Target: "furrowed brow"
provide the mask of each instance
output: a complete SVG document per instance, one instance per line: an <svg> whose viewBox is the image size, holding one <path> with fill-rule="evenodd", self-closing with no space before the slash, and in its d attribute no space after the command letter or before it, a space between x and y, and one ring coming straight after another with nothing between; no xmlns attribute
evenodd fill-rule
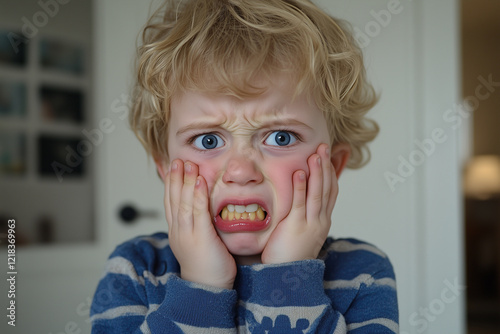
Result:
<svg viewBox="0 0 500 334"><path fill-rule="evenodd" d="M285 119L276 119L260 121L255 122L255 121L249 122L255 125L257 122L259 128L270 128L284 126L295 126L304 127L308 129L313 130L313 128L306 124L295 119L291 118ZM216 122L196 121L185 126L179 129L176 133L177 136L181 135L187 132L195 130L208 129L214 129L221 128L222 123Z"/></svg>
<svg viewBox="0 0 500 334"><path fill-rule="evenodd" d="M181 135L185 133L193 130L208 129L220 128L220 123L216 123L206 122L200 121L202 122L196 122L190 123L190 124L179 129L176 133L177 136Z"/></svg>
<svg viewBox="0 0 500 334"><path fill-rule="evenodd" d="M296 126L305 127L312 130L312 128L308 125L295 119L291 118L286 118L288 119L276 119L263 122L262 123L262 127L269 128L277 127L282 126Z"/></svg>

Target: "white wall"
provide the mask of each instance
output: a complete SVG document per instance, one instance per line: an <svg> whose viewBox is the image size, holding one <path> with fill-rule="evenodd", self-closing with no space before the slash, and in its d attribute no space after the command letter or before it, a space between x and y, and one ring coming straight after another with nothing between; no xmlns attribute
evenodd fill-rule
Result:
<svg viewBox="0 0 500 334"><path fill-rule="evenodd" d="M460 102L458 1L453 0L439 1L384 0L370 1L324 1L320 2L331 14L349 20L363 45L369 77L381 95L380 101L370 114L381 126L380 134L371 146L372 160L364 169L346 172L341 178L339 199L333 214L332 234L338 236L353 236L372 242L387 252L393 263L397 278L400 307L400 328L402 333L462 333L464 329L464 309L465 291L459 291L457 297L449 292L448 283L464 285L462 262L462 227L457 146L460 129L454 130L451 125L443 120L443 114ZM402 177L391 186L386 177L388 171ZM416 162L409 170L403 170L401 159ZM423 142L427 142L428 154L419 153ZM446 301L441 299L444 292Z"/></svg>

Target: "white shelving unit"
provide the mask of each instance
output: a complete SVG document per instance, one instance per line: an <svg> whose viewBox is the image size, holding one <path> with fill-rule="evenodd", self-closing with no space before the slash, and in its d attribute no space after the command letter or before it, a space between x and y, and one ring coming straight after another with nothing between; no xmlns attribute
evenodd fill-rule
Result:
<svg viewBox="0 0 500 334"><path fill-rule="evenodd" d="M83 129L91 130L93 122L91 79L91 33L90 6L87 1L88 11L80 11L79 15L86 16L87 27L78 26L64 15L64 10L71 11L71 7L61 8L46 26L40 28L35 36L25 39L26 64L14 64L2 59L0 50L0 92L13 83L23 84L25 88L25 110L9 110L8 104L19 94L4 93L4 100L7 104L2 111L0 105L0 216L17 219L18 244L90 242L94 239L94 190L93 151L97 150L83 134ZM27 7L24 1L12 2L8 11L0 12L0 37L19 38L22 34L21 18L41 10L35 3ZM59 167L66 166L58 175L53 165L42 164L46 159L59 162ZM52 65L42 64L42 55L47 55ZM82 158L82 163L75 163L75 159L72 149ZM45 103L52 113L52 118L43 113ZM15 144L16 136L24 137L24 144ZM48 144L49 150L41 150L42 141ZM47 89L52 89L53 96L48 96ZM75 103L75 98L81 102Z"/></svg>

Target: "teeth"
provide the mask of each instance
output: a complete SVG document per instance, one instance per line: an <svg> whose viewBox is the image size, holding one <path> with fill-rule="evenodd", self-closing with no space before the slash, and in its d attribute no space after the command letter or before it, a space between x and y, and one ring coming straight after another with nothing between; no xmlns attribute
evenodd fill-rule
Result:
<svg viewBox="0 0 500 334"><path fill-rule="evenodd" d="M260 208L256 211L256 215L259 220L263 220L265 216L265 214L263 210L259 207Z"/></svg>
<svg viewBox="0 0 500 334"><path fill-rule="evenodd" d="M227 220L236 220L240 219L253 221L257 219L258 220L264 220L266 215L264 210L257 204L251 204L246 206L242 205L237 205L229 204L223 208L220 215L222 219Z"/></svg>
<svg viewBox="0 0 500 334"><path fill-rule="evenodd" d="M229 212L235 212L235 211L239 213L248 212L255 212L258 210L259 206L258 204L242 205L238 205L228 204L226 207Z"/></svg>
<svg viewBox="0 0 500 334"><path fill-rule="evenodd" d="M257 204L251 204L246 206L242 205L230 205L232 204L228 205L228 210L231 211L235 211L240 213L247 212L256 212L259 207L259 205ZM232 209L233 208L235 209Z"/></svg>
<svg viewBox="0 0 500 334"><path fill-rule="evenodd" d="M221 213L221 218L225 220L228 218L228 208L226 207L225 206Z"/></svg>
<svg viewBox="0 0 500 334"><path fill-rule="evenodd" d="M259 206L258 204L249 204L251 205L247 205L245 209L246 212L254 212L258 210Z"/></svg>

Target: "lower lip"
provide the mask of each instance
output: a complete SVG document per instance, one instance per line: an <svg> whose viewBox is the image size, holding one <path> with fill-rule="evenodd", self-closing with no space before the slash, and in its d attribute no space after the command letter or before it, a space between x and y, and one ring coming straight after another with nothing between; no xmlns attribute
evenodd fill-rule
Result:
<svg viewBox="0 0 500 334"><path fill-rule="evenodd" d="M259 221L243 220L241 219L229 221L230 220L224 220L218 215L215 219L215 226L219 231L227 233L246 232L253 232L260 231L266 229L269 223L270 219L269 214L263 221Z"/></svg>

